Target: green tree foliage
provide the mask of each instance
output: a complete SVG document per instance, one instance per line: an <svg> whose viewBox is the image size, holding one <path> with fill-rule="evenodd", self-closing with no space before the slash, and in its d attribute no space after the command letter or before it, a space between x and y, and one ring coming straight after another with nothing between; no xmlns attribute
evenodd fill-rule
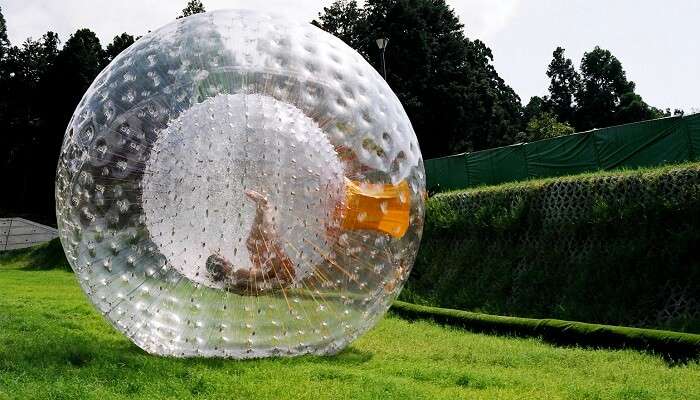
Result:
<svg viewBox="0 0 700 400"><path fill-rule="evenodd" d="M130 35L126 33L122 33L121 35L115 36L112 42L108 44L104 52L104 66L108 65L113 59L132 44L135 42L134 36Z"/></svg>
<svg viewBox="0 0 700 400"><path fill-rule="evenodd" d="M627 79L626 74L619 60L609 51L596 46L592 51L585 53L581 62L582 87L577 93L576 99L578 103L577 119L577 128L582 130L632 122L660 117L666 115L661 111L646 104L640 96L635 93L635 84Z"/></svg>
<svg viewBox="0 0 700 400"><path fill-rule="evenodd" d="M27 39L21 46L12 46L0 64L0 111L0 129L3 133L3 144L0 148L0 169L13 194L2 199L0 210L19 210L45 220L53 214L53 182L58 154L64 130L80 98L102 68L104 61L104 52L96 35L88 29L82 29L74 33L60 51L58 35L50 31L38 40Z"/></svg>
<svg viewBox="0 0 700 400"><path fill-rule="evenodd" d="M672 115L670 110L664 111L648 105L635 91L635 83L628 80L620 61L610 51L597 47L585 53L580 63L580 73L576 71L571 60L564 55L565 51L561 46L554 50L552 59L547 70L547 75L550 79L549 94L526 108L526 120L529 121L541 112L552 112L557 120L571 124L580 131Z"/></svg>
<svg viewBox="0 0 700 400"><path fill-rule="evenodd" d="M58 47L59 43L58 36L51 31L38 40L27 39L21 46L11 46L0 63L0 130L3 134L0 149L0 171L11 190L0 204L0 209L11 208L10 204L14 202L26 211L42 208L48 214L52 199L51 190L57 150L51 143L56 141L55 133L51 131L49 120L45 117L50 107L50 103L61 96L55 96L47 89L48 73L54 67L59 52Z"/></svg>
<svg viewBox="0 0 700 400"><path fill-rule="evenodd" d="M522 142L530 142L538 140L552 138L569 134L574 133L574 128L567 123L558 121L555 115L551 112L543 112L530 119L527 124L524 132L518 134L517 138Z"/></svg>
<svg viewBox="0 0 700 400"><path fill-rule="evenodd" d="M202 13L206 11L204 6L201 0L190 0L182 11L181 15L178 16L177 19L190 16L198 13Z"/></svg>
<svg viewBox="0 0 700 400"><path fill-rule="evenodd" d="M80 29L69 38L57 56L55 66L52 70L50 79L51 91L55 93L60 93L64 101L60 104L56 104L51 120L58 125L62 124L64 128L76 106L91 83L104 66L105 54L100 42L95 33L88 29Z"/></svg>
<svg viewBox="0 0 700 400"><path fill-rule="evenodd" d="M492 64L493 58L491 51L483 42L466 38L461 24L452 9L442 0L367 0L361 9L354 1L339 1L324 9L314 24L344 40L361 54L379 71L381 67L379 53L374 40L385 36L391 40L386 51L387 81L402 102L417 134L424 157L429 158L461 151L482 149L512 142L521 125L522 109L519 97L499 76Z"/></svg>
<svg viewBox="0 0 700 400"><path fill-rule="evenodd" d="M619 104L616 110L615 117L619 122L630 121L628 122L639 121L654 118L667 115L663 111L649 106L642 100L641 96L633 92L628 92L620 96Z"/></svg>
<svg viewBox="0 0 700 400"><path fill-rule="evenodd" d="M6 53L7 49L9 48L10 44L9 40L7 36L7 31L6 22L4 17L2 13L2 7L0 7L0 59L2 59Z"/></svg>
<svg viewBox="0 0 700 400"><path fill-rule="evenodd" d="M542 97L536 96L532 96L524 108L523 115L523 121L528 122L533 118L545 112L550 111L549 102L547 96Z"/></svg>
<svg viewBox="0 0 700 400"><path fill-rule="evenodd" d="M577 126L583 130L616 124L617 120L615 114L623 95L634 92L635 84L627 80L626 74L619 60L612 55L610 51L596 47L591 51L585 53L581 62L582 86L576 97L579 105Z"/></svg>
<svg viewBox="0 0 700 400"><path fill-rule="evenodd" d="M2 124L8 134L7 140L13 142L22 138L10 134L10 132L22 134L32 138L36 129L45 123L40 116L43 104L40 100L46 97L41 95L48 72L54 66L58 51L59 40L57 35L49 31L38 40L27 39L20 47L15 46L9 48L6 56L2 61L2 74L0 78L2 91L0 103L5 107L6 113L2 115ZM31 143L33 139L24 141ZM12 149L9 145L5 150Z"/></svg>
<svg viewBox="0 0 700 400"><path fill-rule="evenodd" d="M27 39L20 47L9 47L5 66L16 82L21 82L33 87L38 84L45 74L54 64L58 51L59 40L57 34L49 31L38 40Z"/></svg>
<svg viewBox="0 0 700 400"><path fill-rule="evenodd" d="M553 58L548 67L546 75L550 78L549 97L548 101L551 109L557 115L559 120L569 123L573 122L575 111L575 98L580 86L580 77L575 69L571 59L565 57L563 47L557 47L553 53Z"/></svg>
<svg viewBox="0 0 700 400"><path fill-rule="evenodd" d="M7 87L7 82L6 78L10 77L9 76L9 72L5 69L8 67L5 59L8 52L10 48L10 43L7 34L6 22L4 17L2 13L2 7L0 7L0 84L2 84L0 91L6 91ZM6 104L0 104L0 118L4 115L6 115L6 110L2 107Z"/></svg>
<svg viewBox="0 0 700 400"><path fill-rule="evenodd" d="M363 52L367 52L367 38L370 32L366 32L366 13L364 9L358 6L355 0L350 1L337 1L333 3L328 7L324 7L322 12L319 15L319 20L312 21L313 24L329 32L331 32L351 47L357 49L363 48Z"/></svg>
<svg viewBox="0 0 700 400"><path fill-rule="evenodd" d="M20 45L12 46L7 39L5 22L0 9L0 134L0 174L5 180L8 195L0 197L0 214L24 215L51 224L55 223L53 196L55 169L64 132L74 110L86 90L102 69L122 51L134 42L134 37L126 33L116 36L104 50L96 35L88 29L77 30L61 47L58 36L50 31L37 40L28 39ZM191 2L183 12L187 13L203 11L202 3Z"/></svg>

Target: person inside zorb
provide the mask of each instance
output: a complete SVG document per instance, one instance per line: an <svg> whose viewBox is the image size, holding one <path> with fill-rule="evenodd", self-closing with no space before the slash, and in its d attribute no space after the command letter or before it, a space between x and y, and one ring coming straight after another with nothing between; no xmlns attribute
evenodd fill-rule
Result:
<svg viewBox="0 0 700 400"><path fill-rule="evenodd" d="M403 238L411 223L412 192L405 178L393 183L373 183L366 178L368 174L382 175L358 160L357 151L340 143L333 144L319 126L319 122L294 105L263 93L236 93L215 96L193 106L172 120L153 144L141 183L145 224L153 241L172 267L194 282L246 296L286 292L290 289L315 287L329 269L359 283L350 270L364 261L357 251L370 246L358 246L358 234L366 233L364 239L378 241ZM407 268L399 263L386 278L385 289L392 288L404 279Z"/></svg>
<svg viewBox="0 0 700 400"><path fill-rule="evenodd" d="M256 204L256 213L246 244L250 257L251 266L247 267L236 267L218 252L211 254L206 261L206 269L215 281L224 283L224 288L232 292L243 295L256 295L289 287L297 282L295 264L286 253L284 245L278 232L273 214L273 207L265 195L253 190L248 190L244 193ZM362 185L345 178L347 198L345 202L337 204L332 219L325 225L325 233L329 240L336 244L343 229L370 229L395 237L402 237L408 227L409 219L410 192L405 181L397 186L391 185L361 189ZM407 269L402 264L397 270L394 278L387 283L387 290L392 290L398 280L402 280Z"/></svg>

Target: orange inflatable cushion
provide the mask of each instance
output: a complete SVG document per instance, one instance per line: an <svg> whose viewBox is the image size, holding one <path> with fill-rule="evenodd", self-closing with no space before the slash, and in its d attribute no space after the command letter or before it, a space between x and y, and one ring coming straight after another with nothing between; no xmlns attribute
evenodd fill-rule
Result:
<svg viewBox="0 0 700 400"><path fill-rule="evenodd" d="M342 227L349 230L363 229L384 232L396 238L402 237L408 229L410 218L411 193L408 183L404 180L397 184L370 184L356 182L346 178L346 199Z"/></svg>

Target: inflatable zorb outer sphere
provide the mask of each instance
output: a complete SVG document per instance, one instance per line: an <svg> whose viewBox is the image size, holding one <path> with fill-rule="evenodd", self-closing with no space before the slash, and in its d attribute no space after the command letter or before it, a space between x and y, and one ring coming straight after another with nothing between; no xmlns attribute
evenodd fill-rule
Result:
<svg viewBox="0 0 700 400"><path fill-rule="evenodd" d="M152 353L177 356L214 356L240 358L337 352L376 323L397 296L413 265L423 226L425 191L424 169L416 137L401 104L385 81L361 56L338 39L313 26L253 12L219 11L180 19L138 40L101 72L81 100L66 131L57 172L56 195L58 226L63 247L84 291L107 319L141 348Z"/></svg>

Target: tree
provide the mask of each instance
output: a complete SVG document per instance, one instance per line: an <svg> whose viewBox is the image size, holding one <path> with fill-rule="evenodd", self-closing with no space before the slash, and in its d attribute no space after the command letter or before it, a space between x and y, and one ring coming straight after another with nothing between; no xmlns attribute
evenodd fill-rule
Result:
<svg viewBox="0 0 700 400"><path fill-rule="evenodd" d="M58 53L58 46L60 42L56 33L52 32L48 32L38 40L33 40L29 38L23 43L21 47L12 47L8 49L8 56L5 64L8 69L16 80L21 80L33 86L39 83L40 80L53 64Z"/></svg>
<svg viewBox="0 0 700 400"><path fill-rule="evenodd" d="M581 62L582 86L578 93L577 100L579 107L577 118L577 128L584 130L616 124L615 112L621 101L623 95L630 92L634 92L635 84L627 80L626 74L619 60L608 51L597 46L591 51L585 53Z"/></svg>
<svg viewBox="0 0 700 400"><path fill-rule="evenodd" d="M181 15L178 16L177 19L190 16L198 13L202 13L206 12L205 8L201 0L190 0L182 11Z"/></svg>
<svg viewBox="0 0 700 400"><path fill-rule="evenodd" d="M2 72L0 88L0 130L3 134L2 143L0 147L0 173L15 195L2 199L0 207L4 209L20 210L24 212L36 212L43 215L51 215L51 188L58 150L53 139L62 132L53 132L44 115L50 102L60 102L61 93L44 91L44 84L57 56L59 43L58 36L50 31L38 40L27 39L21 46L11 46L2 62Z"/></svg>
<svg viewBox="0 0 700 400"><path fill-rule="evenodd" d="M0 148L0 174L5 177L6 185L12 189L13 195L0 198L0 209L10 212L29 214L41 221L51 222L54 217L53 188L56 165L65 128L80 98L104 65L105 54L96 35L88 29L82 29L74 33L61 49L58 35L49 31L38 40L27 39L21 46L8 47L6 54L0 61L0 130L2 137Z"/></svg>
<svg viewBox="0 0 700 400"><path fill-rule="evenodd" d="M361 9L352 1L336 2L319 14L316 25L341 38L361 54L379 71L381 64L375 41L378 37L388 37L391 41L386 51L387 81L402 102L416 132L424 157L432 157L462 151L486 148L511 142L521 126L522 110L519 97L498 75L492 64L493 56L490 49L481 41L466 39L462 26L452 9L442 0L367 0Z"/></svg>
<svg viewBox="0 0 700 400"><path fill-rule="evenodd" d="M7 33L6 22L4 17L2 13L2 7L0 7L0 60L3 59L10 45L9 38L8 40Z"/></svg>
<svg viewBox="0 0 700 400"><path fill-rule="evenodd" d="M547 75L550 79L549 92L549 101L551 110L557 115L558 120L570 123L574 121L575 108L574 101L580 86L580 77L575 69L571 59L565 57L563 47L557 47L553 53L553 58L548 67L547 71Z"/></svg>
<svg viewBox="0 0 700 400"><path fill-rule="evenodd" d="M122 33L121 35L115 36L113 40L106 48L104 54L105 54L104 67L108 64L125 49L135 42L135 40L133 36L126 33Z"/></svg>
<svg viewBox="0 0 700 400"><path fill-rule="evenodd" d="M615 117L616 123L620 124L624 123L640 121L662 117L671 115L670 110L666 112L651 106L644 102L640 95L633 92L627 92L620 97L620 103L616 110Z"/></svg>
<svg viewBox="0 0 700 400"><path fill-rule="evenodd" d="M526 124L533 118L545 112L550 111L550 104L548 96L541 97L537 96L530 97L528 104L524 108L523 115L523 119Z"/></svg>
<svg viewBox="0 0 700 400"><path fill-rule="evenodd" d="M9 48L6 56L2 61L2 90L0 94L0 101L3 105L4 110L2 123L7 132L25 132L24 135L32 136L33 132L30 128L40 125L40 111L42 100L50 96L42 95L41 82L45 79L48 72L54 65L58 52L59 38L54 32L48 32L38 40L27 39L20 47L14 46ZM9 140L18 139L13 137Z"/></svg>
<svg viewBox="0 0 700 400"><path fill-rule="evenodd" d="M368 33L362 30L366 28L366 14L364 9L359 7L355 0L347 1L335 1L328 7L324 7L322 12L319 15L319 20L313 20L312 24L325 30L332 33L354 49L362 49L365 53L366 40Z"/></svg>
<svg viewBox="0 0 700 400"><path fill-rule="evenodd" d="M565 122L561 122L557 120L555 115L551 112L544 112L532 118L527 124L525 132L519 133L518 136L519 141L528 142L544 139L557 137L574 133L574 128Z"/></svg>
<svg viewBox="0 0 700 400"><path fill-rule="evenodd" d="M101 70L104 62L105 55L100 42L95 33L88 29L78 29L66 42L57 57L55 67L52 72L52 82L57 90L61 90L64 95L65 102L61 115L66 125L73 110L86 90Z"/></svg>
<svg viewBox="0 0 700 400"><path fill-rule="evenodd" d="M619 60L608 51L596 46L591 52L585 53L581 63L582 85L577 95L578 108L577 115L577 128L581 130L633 122L670 115L662 110L649 106L635 91L635 83L627 80L626 74Z"/></svg>

